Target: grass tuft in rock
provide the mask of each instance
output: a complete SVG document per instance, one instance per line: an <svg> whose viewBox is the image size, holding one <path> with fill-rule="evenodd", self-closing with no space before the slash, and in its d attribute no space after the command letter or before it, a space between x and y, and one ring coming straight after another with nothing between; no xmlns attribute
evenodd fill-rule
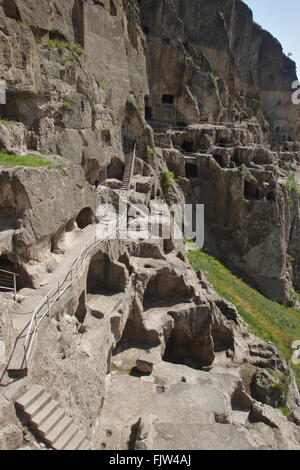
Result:
<svg viewBox="0 0 300 470"><path fill-rule="evenodd" d="M147 148L147 155L148 161L151 165L153 163L155 155L156 155L155 149L148 147Z"/></svg>

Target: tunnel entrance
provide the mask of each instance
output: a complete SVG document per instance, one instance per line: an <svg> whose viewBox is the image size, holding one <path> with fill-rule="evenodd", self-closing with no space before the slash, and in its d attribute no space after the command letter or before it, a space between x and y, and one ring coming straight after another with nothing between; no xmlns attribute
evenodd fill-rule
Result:
<svg viewBox="0 0 300 470"><path fill-rule="evenodd" d="M19 11L14 1L15 0L4 0L2 5L4 12L5 15L10 18L20 21L21 19Z"/></svg>
<svg viewBox="0 0 300 470"><path fill-rule="evenodd" d="M197 164L191 163L186 163L185 167L186 177L189 178L193 178L198 177L198 168Z"/></svg>
<svg viewBox="0 0 300 470"><path fill-rule="evenodd" d="M117 11L115 6L112 0L110 0L110 15L113 16L117 16Z"/></svg>
<svg viewBox="0 0 300 470"><path fill-rule="evenodd" d="M110 146L112 145L111 136L110 130L101 130L101 139L104 146Z"/></svg>
<svg viewBox="0 0 300 470"><path fill-rule="evenodd" d="M192 153L194 150L193 143L190 141L184 141L181 147L182 147L182 149L188 153Z"/></svg>
<svg viewBox="0 0 300 470"><path fill-rule="evenodd" d="M221 155L215 155L214 153L213 157L220 167L224 168L225 167L223 161L223 159Z"/></svg>
<svg viewBox="0 0 300 470"><path fill-rule="evenodd" d="M151 107L147 106L145 108L145 119L147 120L151 120L152 118L152 111Z"/></svg>
<svg viewBox="0 0 300 470"><path fill-rule="evenodd" d="M162 103L167 104L174 104L174 95L169 94L165 94L163 95L162 96Z"/></svg>
<svg viewBox="0 0 300 470"><path fill-rule="evenodd" d="M94 223L95 219L94 214L91 208L85 208L81 210L76 219L76 222L78 226L78 228L83 229L89 225Z"/></svg>
<svg viewBox="0 0 300 470"><path fill-rule="evenodd" d="M244 184L244 195L245 199L250 200L257 200L261 199L260 191L258 186L257 184L253 182L249 182L245 181Z"/></svg>

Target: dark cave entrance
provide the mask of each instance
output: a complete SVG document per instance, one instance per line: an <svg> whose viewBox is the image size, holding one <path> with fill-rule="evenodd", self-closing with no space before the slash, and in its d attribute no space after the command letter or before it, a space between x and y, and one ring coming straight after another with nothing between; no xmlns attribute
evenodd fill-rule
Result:
<svg viewBox="0 0 300 470"><path fill-rule="evenodd" d="M93 224L95 220L94 213L92 209L87 207L87 208L82 209L80 213L78 215L76 219L76 222L78 226L78 228L83 229L89 225Z"/></svg>
<svg viewBox="0 0 300 470"><path fill-rule="evenodd" d="M174 104L174 95L169 94L165 94L163 95L162 96L162 103L165 104Z"/></svg>
<svg viewBox="0 0 300 470"><path fill-rule="evenodd" d="M4 0L2 5L4 12L4 13L7 17L17 20L15 21L20 21L21 19L19 11L14 1L15 0Z"/></svg>
<svg viewBox="0 0 300 470"><path fill-rule="evenodd" d="M245 181L244 184L244 195L245 199L250 200L258 200L261 198L260 193L260 191L256 183L255 185L254 183Z"/></svg>
<svg viewBox="0 0 300 470"><path fill-rule="evenodd" d="M152 118L152 111L151 107L147 106L145 108L145 119L147 120L151 120Z"/></svg>
<svg viewBox="0 0 300 470"><path fill-rule="evenodd" d="M16 283L16 287L17 291L24 288L33 288L32 280L26 270L22 265L15 263L10 260L8 256L2 255L0 258L0 270L8 271L8 272L17 274ZM0 286L13 288L13 276L5 273L0 272ZM0 287L0 291L8 291Z"/></svg>
<svg viewBox="0 0 300 470"><path fill-rule="evenodd" d="M101 137L102 143L106 146L111 146L112 144L110 130L101 130Z"/></svg>
<svg viewBox="0 0 300 470"><path fill-rule="evenodd" d="M192 142L190 141L184 141L181 147L182 147L183 150L188 153L192 153L194 151L194 147Z"/></svg>
<svg viewBox="0 0 300 470"><path fill-rule="evenodd" d="M198 177L198 168L197 164L191 163L186 163L185 167L186 177L189 178L193 178Z"/></svg>
<svg viewBox="0 0 300 470"><path fill-rule="evenodd" d="M117 16L117 11L115 6L112 0L110 0L110 15L113 16Z"/></svg>
<svg viewBox="0 0 300 470"><path fill-rule="evenodd" d="M223 162L223 159L221 155L215 155L214 153L213 157L220 167L224 168L225 166Z"/></svg>

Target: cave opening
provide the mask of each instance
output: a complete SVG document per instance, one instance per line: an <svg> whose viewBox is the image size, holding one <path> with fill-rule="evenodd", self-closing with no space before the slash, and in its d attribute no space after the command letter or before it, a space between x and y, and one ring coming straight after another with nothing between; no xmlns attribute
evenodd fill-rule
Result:
<svg viewBox="0 0 300 470"><path fill-rule="evenodd" d="M189 178L194 178L199 176L198 173L198 168L197 164L191 163L186 163L185 167L186 177Z"/></svg>
<svg viewBox="0 0 300 470"><path fill-rule="evenodd" d="M208 311L205 307L201 312L197 309L188 311L189 321L185 314L169 311L168 313L174 320L174 326L167 340L165 350L163 356L163 360L174 364L183 364L187 366L198 370L211 365L214 359L214 345L207 328L207 317Z"/></svg>
<svg viewBox="0 0 300 470"><path fill-rule="evenodd" d="M107 168L107 179L116 179L122 181L125 167L123 162L122 162L117 158L112 158L110 165Z"/></svg>
<svg viewBox="0 0 300 470"><path fill-rule="evenodd" d="M17 21L20 21L21 19L19 11L16 5L14 0L4 0L2 5L4 12L4 14L8 17Z"/></svg>
<svg viewBox="0 0 300 470"><path fill-rule="evenodd" d="M150 106L145 106L145 119L147 120L151 120L152 118L152 110Z"/></svg>
<svg viewBox="0 0 300 470"><path fill-rule="evenodd" d="M102 293L103 289L112 291L117 292L124 292L125 290L126 284L125 267L122 266L110 260L107 254L103 253L100 251L93 256L90 262L87 278L87 293L95 294Z"/></svg>
<svg viewBox="0 0 300 470"><path fill-rule="evenodd" d="M145 310L154 306L163 306L167 307L178 303L185 302L183 303L189 302L194 294L194 290L186 285L182 277L175 276L170 273L159 273L151 278L144 293L143 304Z"/></svg>
<svg viewBox="0 0 300 470"><path fill-rule="evenodd" d="M93 224L95 220L95 218L94 213L92 209L88 207L87 207L83 209L82 209L78 215L76 219L76 222L79 228L82 229L83 229L89 225Z"/></svg>
<svg viewBox="0 0 300 470"><path fill-rule="evenodd" d="M220 167L224 168L225 166L223 162L223 159L221 155L214 154L213 157Z"/></svg>
<svg viewBox="0 0 300 470"><path fill-rule="evenodd" d="M165 104L174 104L174 95L168 94L163 94L162 97L162 103Z"/></svg>
<svg viewBox="0 0 300 470"><path fill-rule="evenodd" d="M141 349L150 349L160 345L160 340L158 332L156 330L146 329L144 320L139 308L135 301L134 301L131 309L124 329L120 340L113 351L113 356L119 354L123 351L135 347Z"/></svg>
<svg viewBox="0 0 300 470"><path fill-rule="evenodd" d="M64 231L62 228L58 230L58 231L51 239L51 253L60 254L64 251L60 248L60 244L64 242Z"/></svg>
<svg viewBox="0 0 300 470"><path fill-rule="evenodd" d="M111 146L112 144L110 130L101 130L101 137L102 143L106 146Z"/></svg>
<svg viewBox="0 0 300 470"><path fill-rule="evenodd" d="M276 201L276 192L274 191L272 191L268 193L267 196L267 200L270 201Z"/></svg>
<svg viewBox="0 0 300 470"><path fill-rule="evenodd" d="M193 142L189 141L184 141L181 147L182 147L182 149L188 153L192 153L194 151Z"/></svg>
<svg viewBox="0 0 300 470"><path fill-rule="evenodd" d="M113 16L117 16L117 11L115 5L112 0L110 0L110 15Z"/></svg>
<svg viewBox="0 0 300 470"><path fill-rule="evenodd" d="M245 199L250 200L258 200L261 198L260 193L260 191L257 185L257 184L250 182L245 181L244 184L244 195Z"/></svg>
<svg viewBox="0 0 300 470"><path fill-rule="evenodd" d="M234 152L231 160L234 162L236 167L240 166L241 165L239 153L236 149Z"/></svg>
<svg viewBox="0 0 300 470"><path fill-rule="evenodd" d="M16 290L18 291L24 288L33 288L33 286L31 278L24 267L20 264L12 261L10 259L7 255L2 255L0 258L0 291L8 291L5 289L1 289L1 287L8 287L13 288L13 276L6 273L1 272L1 270L6 271L10 273L14 273L18 275L16 279Z"/></svg>

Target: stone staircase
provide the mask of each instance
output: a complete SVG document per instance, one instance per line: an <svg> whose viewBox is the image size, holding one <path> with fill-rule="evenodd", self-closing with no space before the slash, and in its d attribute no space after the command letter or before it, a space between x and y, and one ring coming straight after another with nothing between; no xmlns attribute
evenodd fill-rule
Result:
<svg viewBox="0 0 300 470"><path fill-rule="evenodd" d="M39 385L33 385L27 392L16 401L16 407L31 427L40 437L43 441L56 450L89 450L90 446L83 433L72 421L65 413L56 401L52 399L51 395L46 392L45 388Z"/></svg>

